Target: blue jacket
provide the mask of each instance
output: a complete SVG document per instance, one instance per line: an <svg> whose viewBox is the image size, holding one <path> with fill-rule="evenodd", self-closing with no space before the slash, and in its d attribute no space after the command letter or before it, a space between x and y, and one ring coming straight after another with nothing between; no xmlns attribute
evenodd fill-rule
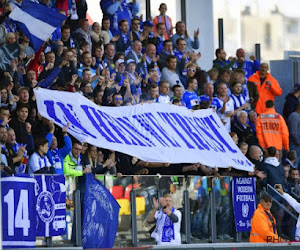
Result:
<svg viewBox="0 0 300 250"><path fill-rule="evenodd" d="M100 2L100 6L102 10L104 16L109 16L110 18L110 31L112 32L113 36L116 36L119 32L118 24L120 20L125 19L128 21L130 31L131 18L139 12L139 4L137 3L132 4L126 3L126 0L122 0L122 2L109 0L101 0Z"/></svg>
<svg viewBox="0 0 300 250"><path fill-rule="evenodd" d="M51 164L54 168L54 173L57 174L64 174L63 164L64 162L64 158L68 155L72 148L72 143L70 138L67 134L67 136L64 136L64 138L65 146L62 148L54 150L49 149L46 155L50 161ZM53 135L52 133L47 133L46 138L48 141L49 148L50 146L52 141Z"/></svg>

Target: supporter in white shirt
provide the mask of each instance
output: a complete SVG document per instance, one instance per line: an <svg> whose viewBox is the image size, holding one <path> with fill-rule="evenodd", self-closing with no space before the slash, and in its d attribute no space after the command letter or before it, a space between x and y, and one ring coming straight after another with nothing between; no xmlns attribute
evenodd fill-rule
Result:
<svg viewBox="0 0 300 250"><path fill-rule="evenodd" d="M228 132L231 132L231 117L235 116L234 115L234 104L232 100L228 95L227 87L225 83L220 83L219 85L218 83L218 88L217 90L218 94L217 98L215 98L217 105L217 113L223 123L225 127Z"/></svg>
<svg viewBox="0 0 300 250"><path fill-rule="evenodd" d="M162 81L161 83L160 81L159 90L159 95L157 99L156 98L156 102L161 103L170 103L170 98L168 94L169 94L170 90L170 84L166 81Z"/></svg>
<svg viewBox="0 0 300 250"><path fill-rule="evenodd" d="M33 153L31 157L30 158L28 166L28 173L31 174L37 173L48 174L53 174L53 168L46 154L48 151L49 145L48 147L48 142L49 141L44 138L38 138L35 143L35 146L37 151Z"/></svg>
<svg viewBox="0 0 300 250"><path fill-rule="evenodd" d="M155 230L152 232L151 237L155 238L158 245L177 245L181 244L181 240L180 229L182 215L181 212L173 207L173 202L172 198L168 193L159 199L161 207L159 210L159 204L155 197L153 200L154 208L150 213L147 219L149 223L156 223Z"/></svg>

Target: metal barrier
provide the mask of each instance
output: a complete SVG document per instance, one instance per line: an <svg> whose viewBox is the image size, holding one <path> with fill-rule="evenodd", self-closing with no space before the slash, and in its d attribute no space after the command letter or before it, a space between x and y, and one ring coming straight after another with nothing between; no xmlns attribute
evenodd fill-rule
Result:
<svg viewBox="0 0 300 250"><path fill-rule="evenodd" d="M248 242L248 234L236 233L234 227L234 219L231 198L231 177L222 177L222 181L214 177L200 176L159 176L124 176L120 179L113 176L96 176L110 191L119 203L121 207L119 217L119 226L115 243L115 247L142 247L156 244L154 240L150 237L151 227L147 222L147 218L153 207L153 196L158 198L169 192L173 199L174 207L182 212L182 223L181 227L182 241L186 244L199 244L227 242ZM46 240L38 239L37 246L74 246L81 247L82 198L76 186L77 178L66 177L67 202L67 214L69 218L67 224L67 236L48 238ZM296 216L277 201L275 201L293 220L297 220ZM273 187L268 186L269 190L277 192Z"/></svg>

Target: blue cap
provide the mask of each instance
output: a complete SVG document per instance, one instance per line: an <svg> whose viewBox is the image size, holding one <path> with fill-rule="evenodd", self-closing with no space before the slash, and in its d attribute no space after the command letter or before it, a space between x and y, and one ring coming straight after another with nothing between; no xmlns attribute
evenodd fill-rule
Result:
<svg viewBox="0 0 300 250"><path fill-rule="evenodd" d="M300 91L300 84L298 83L294 85L293 92L295 92Z"/></svg>
<svg viewBox="0 0 300 250"><path fill-rule="evenodd" d="M147 21L143 22L143 26L153 27L153 22L149 20L145 20Z"/></svg>

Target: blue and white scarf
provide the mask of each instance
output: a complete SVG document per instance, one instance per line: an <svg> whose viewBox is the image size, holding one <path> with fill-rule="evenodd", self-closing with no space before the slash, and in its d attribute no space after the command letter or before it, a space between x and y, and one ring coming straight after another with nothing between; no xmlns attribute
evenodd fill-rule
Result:
<svg viewBox="0 0 300 250"><path fill-rule="evenodd" d="M171 35L170 31L171 27L169 20L169 18L166 14L164 17L165 18L165 22L166 30L169 36ZM159 22L159 23L163 23L162 18L162 16L160 15L158 16Z"/></svg>
<svg viewBox="0 0 300 250"><path fill-rule="evenodd" d="M58 148L54 149L50 149L51 153L52 153L52 157L53 167L56 169L62 169L62 165L61 160L58 154Z"/></svg>
<svg viewBox="0 0 300 250"><path fill-rule="evenodd" d="M174 241L175 237L174 230L174 225L172 221L169 217L170 216L166 216L163 227L162 232L162 242L171 242L172 238ZM175 208L173 207L172 206L171 212L173 213L175 212Z"/></svg>

